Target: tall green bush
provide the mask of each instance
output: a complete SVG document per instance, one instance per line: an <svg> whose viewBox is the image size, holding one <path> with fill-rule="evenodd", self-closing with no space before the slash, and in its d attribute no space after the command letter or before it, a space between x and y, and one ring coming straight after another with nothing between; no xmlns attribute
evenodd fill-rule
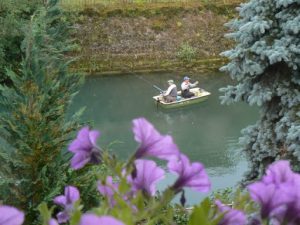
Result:
<svg viewBox="0 0 300 225"><path fill-rule="evenodd" d="M66 119L66 113L73 97L78 91L83 78L77 74L71 74L67 72L70 61L65 60L65 54L72 48L72 43L68 41L68 26L63 20L62 13L57 5L57 0L49 0L47 5L36 11L26 29L26 35L22 45L24 56L18 73L8 69L7 74L12 83L9 87L4 85L0 86L0 102L1 106L0 119L0 134L1 140L0 159L1 163L0 172L0 198L5 204L14 205L26 212L27 224L34 224L37 217L36 211L38 204L44 201L49 202L61 191L67 182L76 183L74 179L70 180L72 173L68 168L68 155L62 152L68 142L70 133L78 127L78 117L80 112L76 114L70 119Z"/></svg>
<svg viewBox="0 0 300 225"><path fill-rule="evenodd" d="M29 22L31 16L37 7L41 5L43 1L41 0L1 0L0 3L0 61L0 83L7 81L7 76L5 71L7 67L8 68L16 72L20 67L19 65L22 59L22 52L20 47L21 43L24 38L25 30L23 30L24 26Z"/></svg>

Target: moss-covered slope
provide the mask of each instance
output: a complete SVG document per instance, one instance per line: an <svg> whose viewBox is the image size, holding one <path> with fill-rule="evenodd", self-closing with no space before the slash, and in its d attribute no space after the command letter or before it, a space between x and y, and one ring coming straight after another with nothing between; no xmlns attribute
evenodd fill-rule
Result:
<svg viewBox="0 0 300 225"><path fill-rule="evenodd" d="M195 4L183 5L161 4L153 6L137 5L132 5L125 7L103 7L99 6L92 8L87 8L77 12L75 25L76 37L81 48L77 53L80 57L79 61L74 65L74 69L90 73L96 72L101 73L122 72L151 70L149 71L162 70L198 70L202 68L210 68L218 66L222 60L219 56L220 51L230 48L231 43L223 36L227 32L224 24L235 15L235 5L202 5L194 3Z"/></svg>

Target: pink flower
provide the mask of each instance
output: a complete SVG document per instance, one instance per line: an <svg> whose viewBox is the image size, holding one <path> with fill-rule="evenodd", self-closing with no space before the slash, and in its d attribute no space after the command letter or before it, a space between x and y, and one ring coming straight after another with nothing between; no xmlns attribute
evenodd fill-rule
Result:
<svg viewBox="0 0 300 225"><path fill-rule="evenodd" d="M0 205L0 225L20 225L23 223L24 219L24 213L13 207L2 205Z"/></svg>
<svg viewBox="0 0 300 225"><path fill-rule="evenodd" d="M118 220L113 217L109 216L97 216L93 214L84 214L81 218L79 225L125 225L125 224Z"/></svg>
<svg viewBox="0 0 300 225"><path fill-rule="evenodd" d="M157 182L164 178L165 173L164 170L157 166L155 162L150 160L136 160L135 162L136 172L136 176L134 177L130 177L128 182L132 183L132 188L133 192L140 190L144 191L150 195L154 195L156 191L156 186Z"/></svg>
<svg viewBox="0 0 300 225"><path fill-rule="evenodd" d="M106 178L106 182L104 184L100 181L98 181L98 189L101 194L106 197L108 197L111 208L112 207L115 205L115 201L113 197L116 192L117 192L118 188L118 184L113 182L113 180L111 176L109 176Z"/></svg>
<svg viewBox="0 0 300 225"><path fill-rule="evenodd" d="M80 194L77 188L72 186L67 186L65 189L64 195L62 195L55 197L54 202L64 208L65 209L61 212L57 214L57 218L59 223L64 223L68 221L73 210L74 204L74 203L80 199Z"/></svg>
<svg viewBox="0 0 300 225"><path fill-rule="evenodd" d="M260 213L263 219L267 218L271 218L275 220L280 224L282 223L291 224L300 224L300 218L299 214L300 208L300 196L299 192L300 184L300 176L292 171L290 167L290 163L288 161L280 160L270 165L266 171L266 175L262 177L261 181L255 182L249 185L248 188L251 197L255 202L259 203L261 208Z"/></svg>
<svg viewBox="0 0 300 225"><path fill-rule="evenodd" d="M188 187L196 191L203 192L207 192L211 189L211 184L205 171L204 166L200 163L196 162L192 163L190 163L189 159L184 154L180 154L179 158L174 160L172 160L168 163L168 167L170 171L170 172L175 173L179 176L176 181L172 188L177 192L178 191L185 187Z"/></svg>
<svg viewBox="0 0 300 225"><path fill-rule="evenodd" d="M71 160L71 167L74 169L79 169L81 168L88 163L92 163L96 164L100 162L101 160L101 154L100 150L97 146L96 143L97 139L100 135L100 131L92 130L90 131L88 127L84 127L79 131L75 140L73 140L68 149L71 152L75 154Z"/></svg>
<svg viewBox="0 0 300 225"><path fill-rule="evenodd" d="M219 223L217 224L220 225L245 225L247 221L245 214L241 211L234 209L231 208L222 204L221 201L217 200L215 203L217 206L220 212L225 213L223 217Z"/></svg>
<svg viewBox="0 0 300 225"><path fill-rule="evenodd" d="M135 152L135 157L138 159L149 156L155 157L160 159L169 160L173 158L177 158L179 151L171 136L167 135L162 135L154 128L152 124L148 122L145 118L139 118L133 120L133 131L135 140L140 143L136 153Z"/></svg>
<svg viewBox="0 0 300 225"><path fill-rule="evenodd" d="M48 225L58 225L58 224L57 220L56 220L52 218L48 221Z"/></svg>

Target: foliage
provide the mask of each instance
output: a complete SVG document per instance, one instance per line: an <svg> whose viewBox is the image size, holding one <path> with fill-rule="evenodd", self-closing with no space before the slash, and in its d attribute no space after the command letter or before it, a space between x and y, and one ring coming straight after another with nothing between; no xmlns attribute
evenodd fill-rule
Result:
<svg viewBox="0 0 300 225"><path fill-rule="evenodd" d="M263 224L269 225L278 224L286 224L295 225L300 223L299 204L300 197L299 192L300 176L292 171L288 161L281 160L269 166L265 174L260 181L250 184L247 188L249 192L237 190L233 195L234 202L229 206L216 199L205 198L200 204L194 206L190 214L186 213L186 208L170 206L172 200L177 194L181 194L181 205L185 203L184 188L191 188L198 191L206 191L211 187L202 163L190 163L189 159L181 153L168 135L162 135L148 122L142 118L133 120L133 129L135 140L141 144L131 157L125 163L117 160L116 156L110 154L95 144L100 134L98 130L91 130L87 127L82 128L79 132L76 139L71 142L68 149L74 154L71 160L71 167L76 170L82 170L86 165L95 164L101 167L104 163L112 172L114 179L110 176L105 179L101 178L97 183L98 189L104 199L98 206L84 209L79 190L74 186L66 186L64 194L55 197L54 202L60 206L61 211L57 215L54 207L48 208L47 203L41 203L38 208L40 212L43 225L57 225L62 223L72 225L99 225L103 224L122 225L153 224L157 225L178 223L192 225L202 224L206 225ZM167 167L169 171L177 174L178 176L174 183L160 193L155 192L156 183L164 177L164 170L157 166L155 162L144 158L153 156L167 161ZM24 219L24 213L12 207L6 206L0 206L0 221L6 220L6 225L21 225ZM231 191L226 191L222 195L226 197ZM180 217L176 217L178 210L182 213ZM56 214L57 220L52 217Z"/></svg>
<svg viewBox="0 0 300 225"><path fill-rule="evenodd" d="M72 44L68 39L68 25L62 20L61 13L56 0L52 0L44 7L39 9L31 18L29 25L25 27L26 36L22 44L22 48L24 56L18 73L7 69L7 75L12 82L10 86L1 85L1 109L0 123L1 147L0 156L1 165L0 174L1 179L0 186L0 198L4 203L16 206L26 211L27 224L34 224L37 219L37 206L44 201L48 203L58 194L67 183L79 184L86 192L94 193L92 189L96 190L95 186L91 187L91 180L97 180L92 170L83 175L69 169L68 154L62 151L65 147L72 132L79 127L78 120L82 110L69 119L66 118L66 113L73 98L83 80L82 76L78 74L70 74L66 71L71 61L66 61L64 55L72 49Z"/></svg>
<svg viewBox="0 0 300 225"><path fill-rule="evenodd" d="M141 143L136 152L125 162L120 162L116 157L95 144L100 133L94 130L90 130L85 127L80 130L75 140L69 145L69 149L74 155L71 161L71 166L78 171L85 169L85 165L89 162L107 166L112 173L114 179L111 177L104 178L99 176L98 189L105 201L101 201L99 205L90 211L96 214L101 215L109 214L128 224L171 224L173 220L181 224L187 224L188 215L185 209L181 206L177 205L173 207L170 203L174 196L181 193L184 199L183 187L189 187L199 191L207 191L210 185L203 167L200 163L190 163L187 157L182 154L180 158L184 161L185 169L183 169L181 164L177 164L178 159L175 156L179 153L177 147L173 142L169 135L160 135L151 124L141 117L133 121L133 130L136 140ZM160 193L155 193L155 184L164 177L164 170L158 166L154 161L143 159L148 156L155 156L161 159L170 159L168 166L172 170L176 170L179 176L176 182L164 191ZM68 186L66 190L74 194L65 194L66 198L72 203L75 215L65 210L70 208L64 205L62 213L67 213L67 217L71 224L78 224L80 219L84 218L86 214L84 214L77 197L66 197L69 196L78 196L75 188ZM45 220L49 220L49 215L52 211L45 211L43 206L43 216ZM57 214L58 222L64 222L65 220ZM60 202L60 195L53 200L59 204ZM97 157L101 158L101 164L97 163ZM187 170L184 172L180 170Z"/></svg>
<svg viewBox="0 0 300 225"><path fill-rule="evenodd" d="M298 224L300 217L297 210L299 198L298 191L300 179L299 175L293 172L288 161L279 161L271 165L262 179L248 186L249 193L238 189L234 192L227 190L220 193L226 197L231 194L233 201L229 206L224 204L218 199L205 199L199 204L194 206L190 215L183 208L170 207L171 201L177 194L181 194L181 202L184 206L185 199L183 187L195 188L199 190L206 190L207 181L204 173L195 171L202 164L190 163L179 151L179 155L168 136L161 135L146 121L141 118L133 121L133 131L136 139L140 144L137 150L127 162L119 162L115 157L102 150L95 143L98 136L97 131L84 128L80 130L76 138L71 144L69 148L74 154L72 161L80 154L84 153L80 150L85 148L85 157L81 158L82 164L77 159L75 164L71 163L72 167L77 167L78 162L82 167L86 164L95 162L91 156L100 153L102 162L110 167L116 179L107 178L98 182L98 189L105 199L99 206L86 213L83 212L78 192L74 187L68 186L66 190L73 190L73 194L65 191L65 197L69 203L68 207L64 205L62 213L66 213L70 225L103 224L99 222L109 218L113 219L111 223L117 225L154 224L158 225L167 224L172 224L176 221L182 224L196 225L200 224L213 225L230 225L237 224L241 225L252 224ZM168 154L167 167L171 172L176 172L179 176L176 181L161 193L153 195L152 188L160 177L157 166L153 167L146 165L152 161L141 159L148 156L154 156L154 151L158 158L163 158ZM49 221L52 210L46 210L44 204L41 212L44 216L44 224ZM175 209L181 210L183 220L178 219ZM178 159L172 157L170 148L173 148L173 153ZM58 196L56 201L59 205L59 199L63 196ZM140 162L144 165L139 166ZM160 150L156 151L159 146Z"/></svg>
<svg viewBox="0 0 300 225"><path fill-rule="evenodd" d="M175 223L175 224L180 225L186 225L188 223L189 219L189 213L186 209L181 206L177 205L176 204L173 208L174 212L173 211L174 216L173 214L173 219Z"/></svg>
<svg viewBox="0 0 300 225"><path fill-rule="evenodd" d="M252 180L262 175L267 165L276 160L285 158L290 159L295 170L300 171L299 165L300 159L300 127L299 118L300 114L299 110L300 100L300 34L300 2L295 0L258 1L252 0L248 3L242 4L239 10L240 18L232 21L227 25L234 31L226 36L235 40L238 43L234 49L224 52L223 55L229 58L231 62L220 69L229 73L232 79L238 82L235 86L229 86L220 90L225 93L221 98L223 103L229 104L235 102L242 101L252 105L258 105L260 108L260 119L253 125L246 128L242 131L243 135L240 141L250 161L250 169L246 180Z"/></svg>
<svg viewBox="0 0 300 225"><path fill-rule="evenodd" d="M178 50L177 54L176 54L179 59L185 62L191 62L194 58L195 60L196 54L196 49L192 47L189 43L185 42L187 43L182 43Z"/></svg>
<svg viewBox="0 0 300 225"><path fill-rule="evenodd" d="M238 209L242 210L248 214L251 214L258 210L257 206L252 202L248 192L246 192L246 190L239 188L241 187L238 187L234 188L227 188L215 191L210 198L211 201L214 202L217 200L219 200L226 205L236 209Z"/></svg>
<svg viewBox="0 0 300 225"><path fill-rule="evenodd" d="M233 203L234 201L235 190L232 188L224 188L226 189L221 189L213 192L211 198L210 196L211 200L215 200L218 199L220 200L225 204L229 205Z"/></svg>
<svg viewBox="0 0 300 225"><path fill-rule="evenodd" d="M1 26L0 35L0 83L1 83L7 80L6 71L5 73L6 68L17 71L22 58L22 52L20 47L21 43L24 38L24 34L25 30L23 30L24 26L29 22L30 17L34 11L42 2L41 0L0 0L0 28Z"/></svg>

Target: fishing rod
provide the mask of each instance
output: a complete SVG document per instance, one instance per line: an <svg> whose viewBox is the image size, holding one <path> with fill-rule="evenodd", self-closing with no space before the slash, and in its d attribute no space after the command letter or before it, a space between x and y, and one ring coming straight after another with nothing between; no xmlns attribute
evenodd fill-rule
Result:
<svg viewBox="0 0 300 225"><path fill-rule="evenodd" d="M161 92L164 92L164 90L163 90L156 85L155 85L146 79L132 72L131 73L133 74L138 78L144 81L149 84L156 89Z"/></svg>
<svg viewBox="0 0 300 225"><path fill-rule="evenodd" d="M161 92L163 92L163 90L157 86L155 85L153 85L154 88Z"/></svg>
<svg viewBox="0 0 300 225"><path fill-rule="evenodd" d="M156 85L155 85L146 79L137 74L133 72L129 72L134 75L138 78L144 81L149 84L156 89L157 89L161 94L165 91L163 90ZM156 109L158 109L159 105L158 107L158 103L161 101L158 99L156 101Z"/></svg>

